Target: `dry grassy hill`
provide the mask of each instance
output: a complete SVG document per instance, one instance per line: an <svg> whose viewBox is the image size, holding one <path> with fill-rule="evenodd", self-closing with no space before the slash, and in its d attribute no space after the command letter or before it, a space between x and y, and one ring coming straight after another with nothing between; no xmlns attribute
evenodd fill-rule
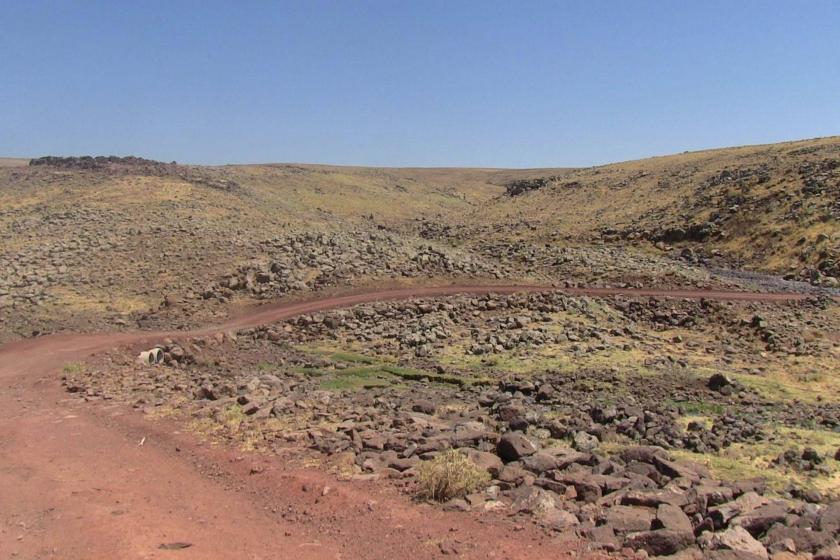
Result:
<svg viewBox="0 0 840 560"><path fill-rule="evenodd" d="M652 249L654 244L688 246L704 255L720 254L729 265L794 276L834 286L840 273L840 137L687 153L543 175L547 180L524 185L536 188L515 195L499 197L468 218L467 223L483 225L484 237L498 233L501 238L521 238L534 241L569 239L580 242L602 242L625 245L629 243Z"/></svg>
<svg viewBox="0 0 840 560"><path fill-rule="evenodd" d="M7 159L0 161L0 337L9 338L58 327L99 328L103 319L134 325L135 315L157 309L163 301L226 303L232 300L247 301L333 286L475 277L503 280L657 283L706 285L711 281L701 257L719 255L709 262L785 274L832 286L837 283L840 204L840 138L831 138L773 145L705 151L583 169L401 169L279 164L204 167L161 163L134 158ZM676 260L680 244L694 248L688 260Z"/></svg>

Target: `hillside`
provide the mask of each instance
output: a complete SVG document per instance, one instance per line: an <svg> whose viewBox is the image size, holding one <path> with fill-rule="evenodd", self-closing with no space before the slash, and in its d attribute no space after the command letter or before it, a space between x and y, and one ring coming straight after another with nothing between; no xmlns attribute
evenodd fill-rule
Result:
<svg viewBox="0 0 840 560"><path fill-rule="evenodd" d="M688 247L700 257L719 256L720 265L775 273L836 287L840 276L840 137L822 139L696 152L568 171L543 182L543 186L514 195L498 197L468 219L471 237L519 238L537 242L568 241L638 247L648 250L669 250L667 246Z"/></svg>
<svg viewBox="0 0 840 560"><path fill-rule="evenodd" d="M721 286L731 281L709 273L716 266L769 272L826 286L837 286L840 201L840 138L698 152L583 169L406 169L277 164L201 167L129 158L78 158L6 159L0 167L0 309L0 338L11 338L73 326L81 329L134 325L176 302L181 307L175 327L229 312L227 303L244 303L319 289L387 283L478 279L611 285Z"/></svg>
<svg viewBox="0 0 840 560"><path fill-rule="evenodd" d="M422 514L424 520L446 514L441 531L477 538L465 521L526 537L533 528L551 542L571 539L603 554L628 548L653 557L678 552L697 559L737 543L765 558L781 548L830 559L840 533L840 316L837 264L840 138L768 146L726 149L580 169L392 169L285 164L203 167L125 157L47 157L0 167L0 375L8 387L0 396L10 442L0 473L33 513L7 520L9 528L49 510L58 494L79 508L78 482L135 491L125 515L115 516L96 493L95 510L115 523L134 516L139 502L192 519L188 505L209 479L245 490L250 506L269 515L331 528L352 519L378 528ZM166 495L147 500L149 487L188 493L175 507ZM67 534L67 520L88 516L55 514L56 534ZM198 540L193 533L177 533L176 551ZM394 516L382 509L385 497L406 513ZM426 551L430 532L423 526L416 548ZM403 524L387 530L404 542ZM513 558L488 537L497 554ZM382 510L382 522L363 516ZM189 469L171 475L186 459Z"/></svg>

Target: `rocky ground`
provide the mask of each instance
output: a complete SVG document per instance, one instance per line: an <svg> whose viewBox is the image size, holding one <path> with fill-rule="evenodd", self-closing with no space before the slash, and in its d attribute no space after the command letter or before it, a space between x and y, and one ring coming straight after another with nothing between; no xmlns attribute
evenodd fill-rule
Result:
<svg viewBox="0 0 840 560"><path fill-rule="evenodd" d="M412 495L422 494L421 466L449 449L458 449L489 477L485 485L442 502L442 508L529 518L552 533L585 537L592 547L614 552L627 547L654 555L682 554L715 557L836 557L840 511L840 408L835 371L840 352L838 305L826 298L779 304L624 298L590 299L547 293L524 295L457 296L371 304L294 318L274 325L181 341L161 340L162 365L137 365L134 355L116 351L89 365L66 364L66 390L85 399L126 401L150 415L183 417L202 438L229 440L254 450L300 449L302 456L329 465L340 477L386 480Z"/></svg>
<svg viewBox="0 0 840 560"><path fill-rule="evenodd" d="M792 286L772 281L764 290L801 289L800 283L812 284L817 293L838 293L840 146L836 137L775 145L707 151L584 169L507 170L342 168L325 166L277 165L204 167L152 161L134 157L49 157L7 161L0 172L0 341L60 330L83 331L160 326L184 328L225 317L229 302L247 304L283 295L392 282L441 283L470 279L595 286L729 287L754 289L754 279L739 274L744 271L788 278ZM175 302L180 312L161 317L151 316Z"/></svg>
<svg viewBox="0 0 840 560"><path fill-rule="evenodd" d="M126 157L54 157L0 162L0 343L58 332L170 331L172 338L158 340L162 363L138 365L135 350L123 349L64 366L64 388L80 399L126 403L154 417L173 416L209 441L224 441L262 452L293 450L302 461L326 465L343 478L383 481L418 499L438 500L442 509L533 521L550 535L584 537L593 549L630 555L737 558L840 558L837 542L840 511L840 269L840 140L828 139L700 152L583 169L380 169L307 165L195 166ZM437 297L363 304L207 337L177 334L229 321L260 304L315 300L356 290L469 284L580 287L787 292L809 295L798 301L730 301L626 296L576 297L556 292ZM467 474L451 484L457 467Z"/></svg>

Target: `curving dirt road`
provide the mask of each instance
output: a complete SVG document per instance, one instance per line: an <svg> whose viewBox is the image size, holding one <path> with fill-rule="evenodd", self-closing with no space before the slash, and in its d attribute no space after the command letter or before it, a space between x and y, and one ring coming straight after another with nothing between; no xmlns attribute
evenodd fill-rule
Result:
<svg viewBox="0 0 840 560"><path fill-rule="evenodd" d="M253 309L223 324L191 332L66 334L16 341L0 348L0 558L152 558L323 559L436 558L446 554L466 558L537 558L581 557L580 543L545 534L529 524L520 527L503 517L446 512L412 503L385 484L340 482L316 469L293 470L282 457L241 456L234 450L203 445L168 421L150 422L123 406L89 405L62 392L57 375L64 364L116 346L148 344L166 336L193 336L268 323L303 314L362 303L425 296L543 291L554 289L536 286L448 286L366 292L295 303L279 303ZM809 297L801 294L769 294L687 290L676 291L603 289L560 289L572 295L618 295L788 302Z"/></svg>

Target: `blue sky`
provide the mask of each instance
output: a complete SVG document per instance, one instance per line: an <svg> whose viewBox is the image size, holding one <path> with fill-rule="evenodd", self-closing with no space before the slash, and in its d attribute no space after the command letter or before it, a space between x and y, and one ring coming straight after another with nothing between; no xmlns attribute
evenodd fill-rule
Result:
<svg viewBox="0 0 840 560"><path fill-rule="evenodd" d="M588 165L711 147L761 143L840 134L840 1L584 1L578 2L380 1L220 2L208 1L80 2L0 0L0 155L126 154L195 163L296 162L378 165L525 167Z"/></svg>

